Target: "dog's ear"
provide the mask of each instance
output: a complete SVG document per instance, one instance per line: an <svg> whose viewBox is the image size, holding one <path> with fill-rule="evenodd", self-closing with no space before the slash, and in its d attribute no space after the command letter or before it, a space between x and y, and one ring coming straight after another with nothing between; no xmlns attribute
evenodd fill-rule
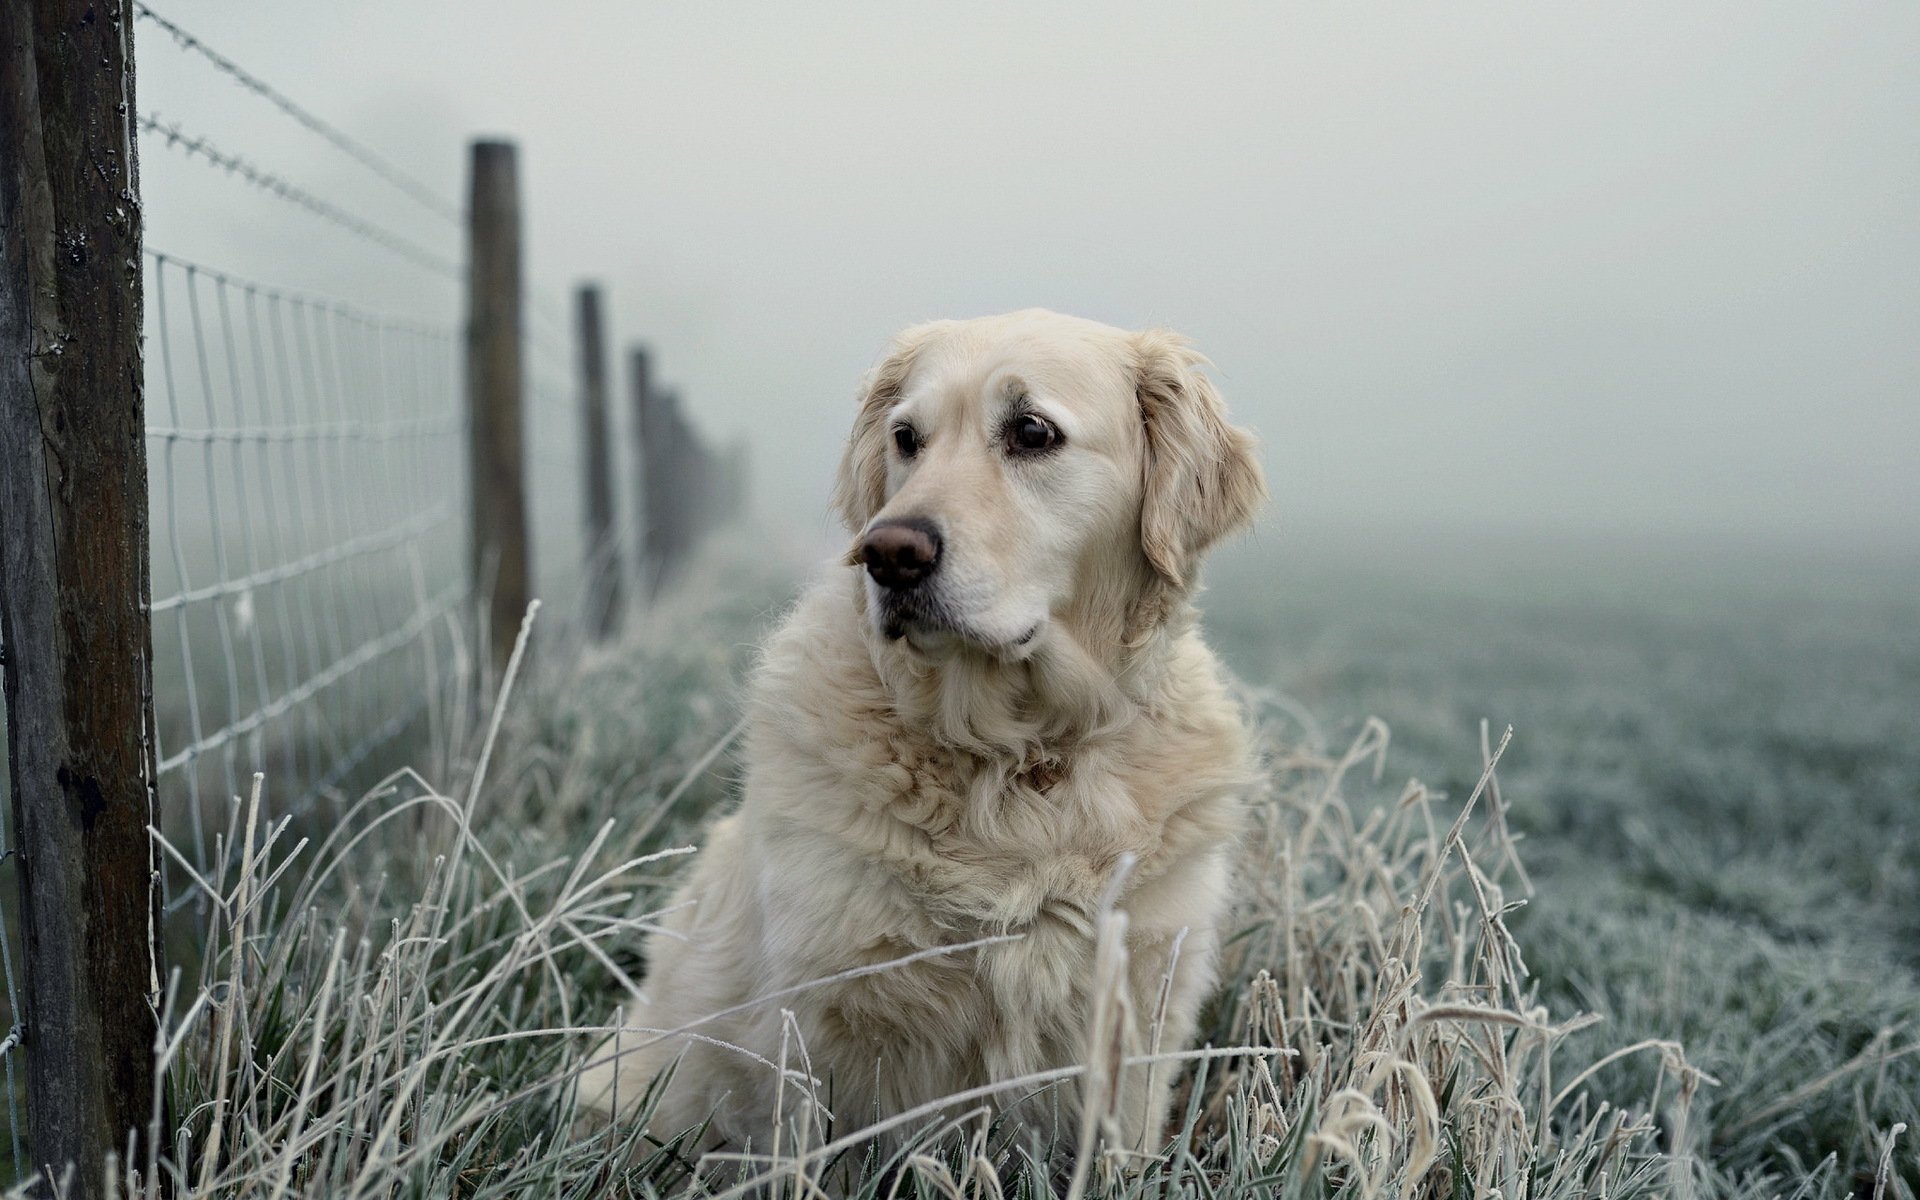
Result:
<svg viewBox="0 0 1920 1200"><path fill-rule="evenodd" d="M1214 542L1248 524L1267 492L1252 433L1230 424L1225 404L1205 372L1206 361L1181 337L1163 329L1134 334L1136 390L1145 436L1140 542L1149 565L1163 585L1181 595L1191 589L1200 557Z"/></svg>
<svg viewBox="0 0 1920 1200"><path fill-rule="evenodd" d="M856 417L837 472L833 503L849 533L859 534L885 503L888 436L886 414L898 402L918 355L935 326L931 324L913 327L897 335L890 343L886 357L867 374L858 397Z"/></svg>

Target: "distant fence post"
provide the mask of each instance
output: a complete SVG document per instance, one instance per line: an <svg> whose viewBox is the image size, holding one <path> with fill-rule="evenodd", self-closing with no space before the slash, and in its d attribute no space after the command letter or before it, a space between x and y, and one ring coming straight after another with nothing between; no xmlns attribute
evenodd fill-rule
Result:
<svg viewBox="0 0 1920 1200"><path fill-rule="evenodd" d="M661 513L660 530L662 535L661 568L663 585L677 572L683 561L688 539L686 535L688 497L683 485L693 468L691 448L679 409L677 392L661 388L655 392L654 403L659 434L656 438L659 469L654 473L658 483L650 495Z"/></svg>
<svg viewBox="0 0 1920 1200"><path fill-rule="evenodd" d="M670 534L668 506L663 486L671 470L664 443L660 396L652 385L650 355L644 347L634 347L630 352L629 384L634 414L635 449L641 482L636 491L639 506L640 580L650 597L657 595L665 576L670 552L668 543Z"/></svg>
<svg viewBox="0 0 1920 1200"><path fill-rule="evenodd" d="M679 393L675 390L667 394L667 405L672 417L675 477L672 481L674 526L673 535L674 554L677 560L685 560L701 540L710 523L716 477L713 457L696 433L682 405Z"/></svg>
<svg viewBox="0 0 1920 1200"><path fill-rule="evenodd" d="M650 484L648 494L650 508L659 514L653 524L660 540L658 586L663 586L680 569L693 542L692 527L697 515L699 478L701 473L699 449L682 415L677 391L663 389L655 391L649 406L654 416L649 449Z"/></svg>
<svg viewBox="0 0 1920 1200"><path fill-rule="evenodd" d="M641 475L642 521L641 564L650 597L656 596L709 532L744 511L747 460L744 441L717 452L702 440L683 411L678 391L653 387L648 352L636 346L631 353L631 375Z"/></svg>
<svg viewBox="0 0 1920 1200"><path fill-rule="evenodd" d="M581 285L577 291L578 340L582 417L585 498L586 612L587 626L595 638L604 640L617 629L621 607L621 555L614 534L614 489L609 427L607 374L600 291L595 285Z"/></svg>
<svg viewBox="0 0 1920 1200"><path fill-rule="evenodd" d="M505 141L475 141L472 146L469 222L469 309L467 368L472 528L471 572L476 595L487 597L486 630L496 679L503 673L530 598L531 575L524 461L522 403L523 393L521 239L515 146Z"/></svg>
<svg viewBox="0 0 1920 1200"><path fill-rule="evenodd" d="M22 999L30 1162L58 1175L71 1168L70 1196L102 1196L108 1156L146 1147L154 1093L155 991L160 974L153 850L147 831L154 815L147 505L142 358L141 213L135 147L132 9L108 11L88 0L0 0L0 305L0 625L3 629L12 800L20 861L25 989Z"/></svg>

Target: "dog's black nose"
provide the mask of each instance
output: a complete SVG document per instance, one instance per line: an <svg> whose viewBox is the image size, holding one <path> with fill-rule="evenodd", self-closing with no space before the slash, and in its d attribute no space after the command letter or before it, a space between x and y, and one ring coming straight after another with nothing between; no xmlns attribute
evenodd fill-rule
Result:
<svg viewBox="0 0 1920 1200"><path fill-rule="evenodd" d="M921 519L910 518L889 521L876 525L867 532L862 545L862 558L869 574L880 586L895 590L911 588L919 584L933 572L941 553L941 538L932 523Z"/></svg>

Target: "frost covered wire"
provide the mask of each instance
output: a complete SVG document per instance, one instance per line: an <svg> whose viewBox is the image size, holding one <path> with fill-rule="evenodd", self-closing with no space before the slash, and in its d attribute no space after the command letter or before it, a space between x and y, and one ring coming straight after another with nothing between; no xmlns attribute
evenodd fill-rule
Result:
<svg viewBox="0 0 1920 1200"><path fill-rule="evenodd" d="M252 163L240 155L223 152L204 137L187 134L177 122L163 122L156 113L136 117L139 130L165 138L166 145L236 176L278 198L305 209L370 242L452 279L463 279L463 272L457 264L319 197Z"/></svg>
<svg viewBox="0 0 1920 1200"><path fill-rule="evenodd" d="M469 597L456 502L463 486L456 336L449 331L259 285L155 251L148 251L148 436L153 539L156 759L167 814L200 868L236 852L210 835L207 817L257 768L288 781L289 811L299 813L432 714L424 702L459 655L457 624Z"/></svg>
<svg viewBox="0 0 1920 1200"><path fill-rule="evenodd" d="M200 55L216 68L278 108L284 113L380 178L431 211L456 224L464 220L463 211L373 151L299 105L271 85L214 50L195 36L136 0L134 6L137 17L150 21L166 32L184 49Z"/></svg>

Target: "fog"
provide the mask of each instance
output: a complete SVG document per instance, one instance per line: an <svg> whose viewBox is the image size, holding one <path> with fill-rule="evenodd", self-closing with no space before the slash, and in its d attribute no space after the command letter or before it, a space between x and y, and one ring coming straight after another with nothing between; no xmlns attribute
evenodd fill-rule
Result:
<svg viewBox="0 0 1920 1200"><path fill-rule="evenodd" d="M805 537L828 536L825 496L858 379L893 330L918 320L1043 305L1130 326L1173 326L1213 358L1228 402L1261 436L1275 499L1263 540L1350 529L1498 532L1914 553L1920 528L1920 7L1902 5L1497 7L1040 6L226 3L169 0L161 12L457 201L470 136L503 134L520 142L530 272L548 340L563 339L567 292L582 277L605 284L620 343L644 339L705 430L752 439L755 511ZM455 326L459 286L145 138L142 165L150 245L239 275ZM138 106L455 261L461 233L140 22Z"/></svg>

